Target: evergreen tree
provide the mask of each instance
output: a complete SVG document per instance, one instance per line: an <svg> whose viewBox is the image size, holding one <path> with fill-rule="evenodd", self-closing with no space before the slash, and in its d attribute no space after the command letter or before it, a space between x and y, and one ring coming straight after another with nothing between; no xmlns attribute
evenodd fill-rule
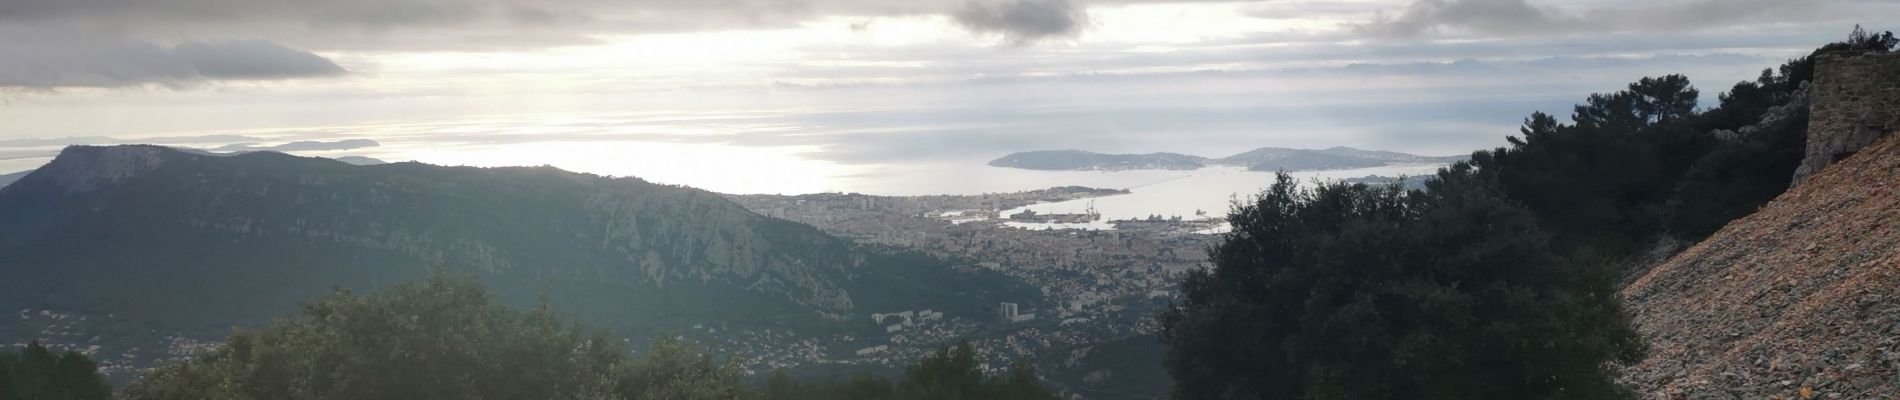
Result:
<svg viewBox="0 0 1900 400"><path fill-rule="evenodd" d="M917 364L907 368L903 381L898 384L897 391L899 398L916 400L957 399L971 399L980 397L984 390L984 373L975 357L975 350L967 342L953 348L946 347L940 348L932 355L926 357Z"/></svg>
<svg viewBox="0 0 1900 400"><path fill-rule="evenodd" d="M903 380L893 385L889 380L867 375L857 375L846 381L798 382L791 379L782 371L777 371L766 381L762 394L765 400L1053 400L1058 398L1042 384L1029 364L1017 363L1004 375L987 376L977 359L975 349L967 342L954 347L941 347L917 363L906 368Z"/></svg>
<svg viewBox="0 0 1900 400"><path fill-rule="evenodd" d="M98 371L97 366L86 355L73 351L55 353L35 340L17 354L10 351L0 351L0 400L60 399L65 400L103 400L112 398L112 388Z"/></svg>
<svg viewBox="0 0 1900 400"><path fill-rule="evenodd" d="M1303 191L1285 174L1255 201L1235 210L1229 218L1235 229L1213 251L1214 269L1191 272L1181 285L1185 301L1160 317L1170 347L1166 366L1175 380L1174 399L1596 399L1628 396L1613 383L1610 364L1635 360L1642 349L1615 300L1609 276L1602 269L1567 262L1552 251L1533 214L1484 186L1446 183L1483 179L1467 167L1449 171L1426 192L1404 192L1396 186L1325 184Z"/></svg>

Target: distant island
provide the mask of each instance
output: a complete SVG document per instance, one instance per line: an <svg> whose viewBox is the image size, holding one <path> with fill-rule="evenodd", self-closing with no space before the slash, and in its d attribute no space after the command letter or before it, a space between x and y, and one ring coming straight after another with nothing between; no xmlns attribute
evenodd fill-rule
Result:
<svg viewBox="0 0 1900 400"><path fill-rule="evenodd" d="M1209 166L1242 166L1254 171L1303 171L1366 168L1397 164L1420 163L1448 163L1466 160L1467 156L1423 156L1386 151L1366 150L1347 147L1335 147L1317 150L1266 147L1222 158L1211 158L1175 153L1121 154L1108 154L1077 150L1051 150L1013 153L989 162L988 166L1035 170L1064 171L1171 170L1194 170Z"/></svg>

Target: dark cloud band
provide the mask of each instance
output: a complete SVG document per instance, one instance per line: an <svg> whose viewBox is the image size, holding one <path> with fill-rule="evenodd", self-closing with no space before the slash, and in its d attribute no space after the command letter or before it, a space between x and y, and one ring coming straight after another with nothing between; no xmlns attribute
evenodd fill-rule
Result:
<svg viewBox="0 0 1900 400"><path fill-rule="evenodd" d="M0 87L29 88L90 87L126 87L148 85L180 86L219 80L265 80L339 75L348 72L330 60L312 53L261 40L197 41L168 46L139 41L106 39L98 40L30 40L0 37L0 53L15 56L0 58Z"/></svg>
<svg viewBox="0 0 1900 400"><path fill-rule="evenodd" d="M1375 15L1372 20L1351 26L1359 33L1378 37L1475 36L1479 37L1560 35L1588 33L1597 34L1620 32L1661 32L1733 27L1755 23L1809 22L1852 14L1829 10L1842 7L1864 9L1876 7L1871 3L1858 5L1856 0L1691 0L1655 3L1631 7L1588 7L1576 10L1565 10L1538 4L1530 0L1413 0L1404 9Z"/></svg>
<svg viewBox="0 0 1900 400"><path fill-rule="evenodd" d="M1086 11L1077 7L1066 0L1011 0L1003 2L971 1L952 16L961 25L975 32L999 34L1015 43L1026 43L1049 38L1074 36L1079 33L1088 19Z"/></svg>

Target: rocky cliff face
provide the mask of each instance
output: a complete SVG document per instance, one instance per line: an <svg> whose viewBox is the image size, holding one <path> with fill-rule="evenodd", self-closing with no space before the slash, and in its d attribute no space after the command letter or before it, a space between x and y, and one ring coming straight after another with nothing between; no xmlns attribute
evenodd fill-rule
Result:
<svg viewBox="0 0 1900 400"><path fill-rule="evenodd" d="M79 146L63 153L61 162L50 164L40 170L44 176L69 193L85 192L145 173L162 165L164 160L161 154L172 150L156 146L134 145L107 147Z"/></svg>
<svg viewBox="0 0 1900 400"><path fill-rule="evenodd" d="M1806 181L1750 216L1737 221L1633 281L1621 293L1639 329L1652 347L1647 359L1627 371L1626 380L1648 399L1840 398L1845 399L1900 398L1900 138L1887 136L1808 176Z"/></svg>

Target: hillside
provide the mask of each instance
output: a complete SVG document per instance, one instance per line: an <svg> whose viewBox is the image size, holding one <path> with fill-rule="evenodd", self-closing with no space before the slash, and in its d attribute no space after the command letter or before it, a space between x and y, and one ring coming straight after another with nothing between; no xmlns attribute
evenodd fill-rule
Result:
<svg viewBox="0 0 1900 400"><path fill-rule="evenodd" d="M1190 170L1211 166L1239 166L1255 171L1302 171L1365 168L1408 163L1448 163L1464 160L1463 156L1438 157L1422 156L1393 152L1357 149L1348 147L1335 147L1324 149L1300 149L1265 147L1218 159L1174 153L1122 154L1107 154L1076 150L1037 151L1013 153L989 162L989 166L1039 170Z"/></svg>
<svg viewBox="0 0 1900 400"><path fill-rule="evenodd" d="M514 304L531 305L544 292L558 309L574 311L608 329L635 336L704 323L732 327L844 328L838 321L876 310L934 308L958 317L972 317L1000 299L1033 300L1018 282L991 274L965 271L935 259L861 248L802 224L756 215L712 192L542 168L466 168L407 163L366 166L266 152L223 157L199 155L156 146L78 147L0 191L0 293L0 306L116 318L116 324L218 338L233 325L256 324L294 311L299 303L338 288L365 289L420 277L436 266L474 272Z"/></svg>
<svg viewBox="0 0 1900 400"><path fill-rule="evenodd" d="M1806 387L1818 398L1896 398L1900 391L1900 302L1900 225L1900 185L1900 138L1890 136L1827 168L1752 215L1729 224L1714 235L1633 281L1621 292L1635 321L1652 348L1647 360L1631 368L1626 379L1648 398L1795 398Z"/></svg>
<svg viewBox="0 0 1900 400"><path fill-rule="evenodd" d="M32 172L30 171L24 171L6 174L0 174L0 188L3 188Z"/></svg>

